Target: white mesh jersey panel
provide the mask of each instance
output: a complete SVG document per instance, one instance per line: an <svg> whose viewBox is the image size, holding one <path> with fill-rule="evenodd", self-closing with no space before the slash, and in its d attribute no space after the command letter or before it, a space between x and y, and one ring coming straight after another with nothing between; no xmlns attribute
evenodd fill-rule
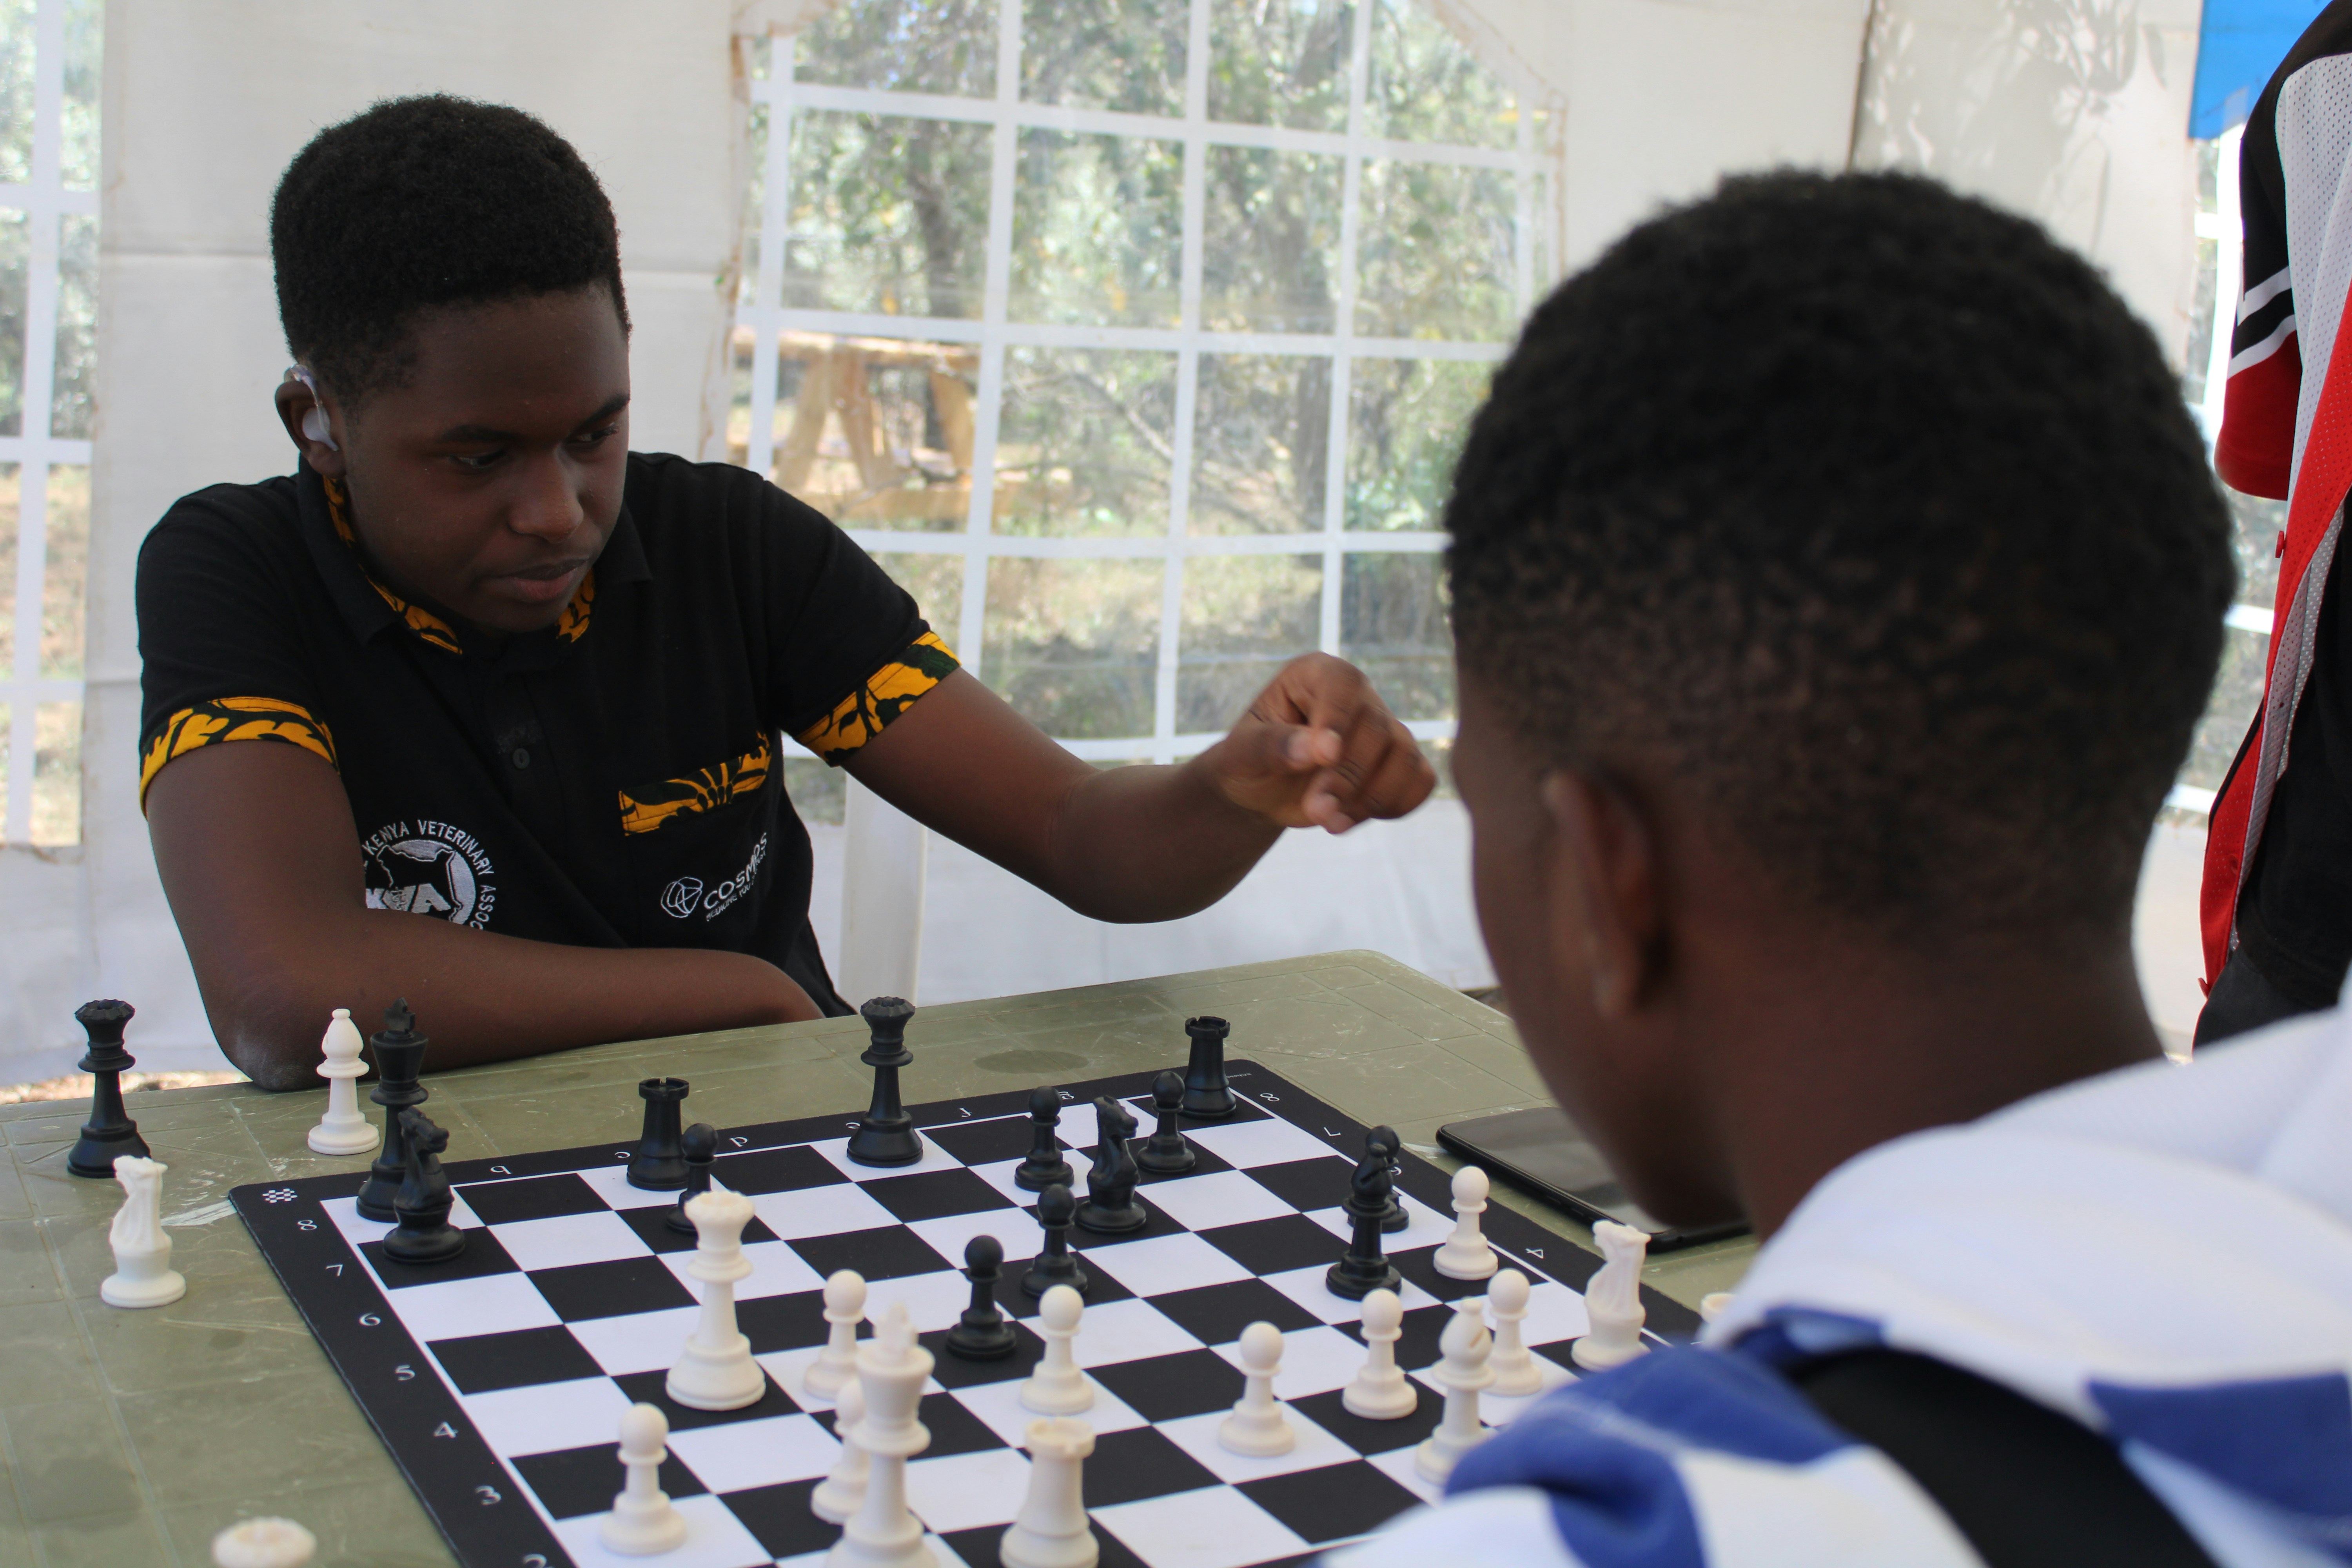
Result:
<svg viewBox="0 0 2352 1568"><path fill-rule="evenodd" d="M2289 256L2305 373L2298 403L2293 474L2299 479L2352 275L2352 56L2330 56L2309 62L2284 83L2276 110L2276 130L2284 178Z"/></svg>

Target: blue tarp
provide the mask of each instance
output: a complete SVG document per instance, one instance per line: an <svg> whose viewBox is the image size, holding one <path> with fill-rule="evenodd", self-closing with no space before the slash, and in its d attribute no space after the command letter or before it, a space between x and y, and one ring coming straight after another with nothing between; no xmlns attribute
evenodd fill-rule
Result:
<svg viewBox="0 0 2352 1568"><path fill-rule="evenodd" d="M2274 69L2323 7L2322 0L2205 0L2189 133L2194 139L2211 139L2244 121Z"/></svg>

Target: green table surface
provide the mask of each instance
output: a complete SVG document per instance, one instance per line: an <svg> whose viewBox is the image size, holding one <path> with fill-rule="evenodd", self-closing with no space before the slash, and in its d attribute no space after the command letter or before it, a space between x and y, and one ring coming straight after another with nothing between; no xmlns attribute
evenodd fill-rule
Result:
<svg viewBox="0 0 2352 1568"><path fill-rule="evenodd" d="M366 1159L316 1156L304 1141L323 1110L324 1090L272 1096L239 1084L130 1095L131 1112L168 1173L162 1205L188 1293L171 1307L132 1311L103 1306L96 1292L112 1266L106 1233L121 1197L116 1184L68 1176L64 1161L89 1108L83 1100L0 1107L8 1159L0 1171L0 1565L205 1565L214 1533L240 1517L273 1513L300 1521L320 1537L319 1564L448 1564L452 1560L434 1526L226 1202L237 1184L364 1170ZM1417 1152L1452 1166L1432 1145L1441 1122L1546 1102L1543 1088L1505 1016L1379 953L1349 952L1043 994L926 1007L912 1021L904 1093L911 1104L1182 1063L1184 1016L1213 1012L1233 1022L1232 1055L1255 1058L1363 1122L1391 1122ZM426 1077L453 1161L635 1137L642 1110L632 1085L656 1072L689 1078L698 1105L726 1104L731 1125L863 1110L871 1086L862 1023L853 1018L614 1045ZM1735 1282L1753 1247L1735 1241L1661 1256L1644 1272L1648 1282L1685 1303ZM1591 1250L1586 1226L1497 1183L1496 1198Z"/></svg>

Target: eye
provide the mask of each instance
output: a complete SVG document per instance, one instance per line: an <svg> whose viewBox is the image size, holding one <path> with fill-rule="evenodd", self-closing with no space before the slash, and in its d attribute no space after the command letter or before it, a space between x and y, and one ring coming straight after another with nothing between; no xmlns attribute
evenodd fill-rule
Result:
<svg viewBox="0 0 2352 1568"><path fill-rule="evenodd" d="M506 456L503 449L494 449L488 452L474 454L451 454L450 460L462 468L473 472L487 472Z"/></svg>
<svg viewBox="0 0 2352 1568"><path fill-rule="evenodd" d="M618 421L574 437L574 444L584 447L593 448L600 446L617 432Z"/></svg>

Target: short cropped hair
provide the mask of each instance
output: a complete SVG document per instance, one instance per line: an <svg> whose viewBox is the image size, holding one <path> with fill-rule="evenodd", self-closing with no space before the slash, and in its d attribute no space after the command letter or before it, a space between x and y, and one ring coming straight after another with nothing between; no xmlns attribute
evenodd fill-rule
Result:
<svg viewBox="0 0 2352 1568"><path fill-rule="evenodd" d="M599 182L570 143L532 115L509 107L436 95L388 100L320 133L295 157L279 182L271 211L271 242L281 321L292 354L348 403L400 382L413 366L410 332L419 311L604 286L627 329L614 216Z"/></svg>
<svg viewBox="0 0 2352 1568"><path fill-rule="evenodd" d="M1528 746L1544 760L1599 768L1645 756L1672 773L1791 899L1909 939L2070 926L2111 930L2128 916L2146 837L2186 752L2214 679L2235 578L2230 520L2178 382L2151 335L2089 265L2029 222L1916 176L1780 173L1726 179L1713 196L1641 225L1536 310L1467 437L1445 519L1456 642L1465 670Z"/></svg>

